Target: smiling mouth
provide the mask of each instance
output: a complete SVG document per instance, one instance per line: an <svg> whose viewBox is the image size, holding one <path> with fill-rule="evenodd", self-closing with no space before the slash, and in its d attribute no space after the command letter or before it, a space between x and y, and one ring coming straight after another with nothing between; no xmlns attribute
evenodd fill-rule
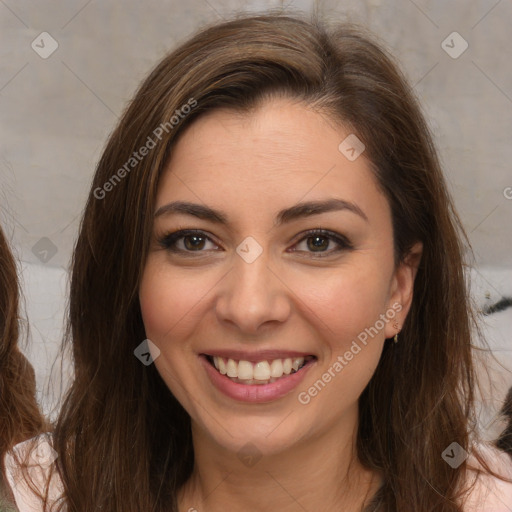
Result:
<svg viewBox="0 0 512 512"><path fill-rule="evenodd" d="M282 358L270 360L263 360L255 363L245 360L238 360L205 354L204 355L208 362L221 374L229 378L232 382L249 385L259 385L272 383L298 372L310 361L317 358L311 355L306 357Z"/></svg>

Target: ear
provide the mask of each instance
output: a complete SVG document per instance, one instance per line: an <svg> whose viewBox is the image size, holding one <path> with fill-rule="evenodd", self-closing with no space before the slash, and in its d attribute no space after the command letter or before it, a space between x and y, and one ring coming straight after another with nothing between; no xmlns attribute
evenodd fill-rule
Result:
<svg viewBox="0 0 512 512"><path fill-rule="evenodd" d="M386 324L385 333L385 338L393 338L397 333L397 329L393 326L396 321L401 331L411 305L413 297L414 282L422 256L423 246L422 242L416 242L396 269L391 281L389 302L387 307L398 312L392 321Z"/></svg>

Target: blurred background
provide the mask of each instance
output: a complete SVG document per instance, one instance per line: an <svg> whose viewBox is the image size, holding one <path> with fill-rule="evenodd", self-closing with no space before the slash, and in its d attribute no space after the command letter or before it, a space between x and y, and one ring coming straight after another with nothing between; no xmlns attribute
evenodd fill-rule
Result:
<svg viewBox="0 0 512 512"><path fill-rule="evenodd" d="M496 357L490 360L496 388L487 390L482 400L482 426L489 431L496 428L495 414L512 382L512 309L506 299L512 297L512 67L510 63L512 2L504 0L445 1L441 0L344 0L249 1L211 0L154 0L146 1L80 0L56 1L0 0L0 113L0 221L18 258L29 326L28 341L22 348L35 367L39 399L46 413L54 413L62 389L72 376L69 363L61 367L58 356L66 307L67 277L71 253L94 170L106 140L141 80L164 54L205 24L224 19L239 11L259 12L271 8L320 13L326 20L351 20L369 27L396 58L419 98L436 139L448 183L474 251L475 265L470 271L473 297L479 308L491 313L482 317L483 331Z"/></svg>

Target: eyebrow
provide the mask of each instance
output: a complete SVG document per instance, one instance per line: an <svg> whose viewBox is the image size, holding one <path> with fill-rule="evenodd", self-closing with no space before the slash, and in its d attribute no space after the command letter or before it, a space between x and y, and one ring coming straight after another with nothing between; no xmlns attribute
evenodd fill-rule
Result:
<svg viewBox="0 0 512 512"><path fill-rule="evenodd" d="M282 210L277 214L275 224L277 226L305 217L333 211L349 211L359 216L368 222L368 218L364 212L354 203L340 199L331 198L323 201L316 201L304 202ZM213 209L207 206L189 202L181 201L176 201L167 204L159 208L155 213L154 218L175 213L185 214L197 217L201 219L224 225L228 224L228 216L222 211Z"/></svg>

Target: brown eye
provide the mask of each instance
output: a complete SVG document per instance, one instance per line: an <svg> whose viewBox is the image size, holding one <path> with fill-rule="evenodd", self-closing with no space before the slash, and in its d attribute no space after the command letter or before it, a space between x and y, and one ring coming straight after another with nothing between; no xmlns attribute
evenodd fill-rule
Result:
<svg viewBox="0 0 512 512"><path fill-rule="evenodd" d="M303 238L293 247L292 252L296 252L303 253L319 257L325 256L329 256L333 254L352 249L353 247L349 240L344 236L337 233L321 229L314 229L302 234Z"/></svg>
<svg viewBox="0 0 512 512"><path fill-rule="evenodd" d="M205 237L203 237L195 235L188 235L183 237L184 243L185 248L188 250L199 250L205 247Z"/></svg>
<svg viewBox="0 0 512 512"><path fill-rule="evenodd" d="M211 239L208 235L201 231L189 230L180 230L173 233L170 233L158 240L159 245L163 248L171 252L184 254L196 252L205 252L211 250L218 250L219 248Z"/></svg>
<svg viewBox="0 0 512 512"><path fill-rule="evenodd" d="M330 241L327 237L321 236L312 236L314 237L309 237L307 238L308 242L307 243L308 249L312 250L313 252L324 251L328 248Z"/></svg>

